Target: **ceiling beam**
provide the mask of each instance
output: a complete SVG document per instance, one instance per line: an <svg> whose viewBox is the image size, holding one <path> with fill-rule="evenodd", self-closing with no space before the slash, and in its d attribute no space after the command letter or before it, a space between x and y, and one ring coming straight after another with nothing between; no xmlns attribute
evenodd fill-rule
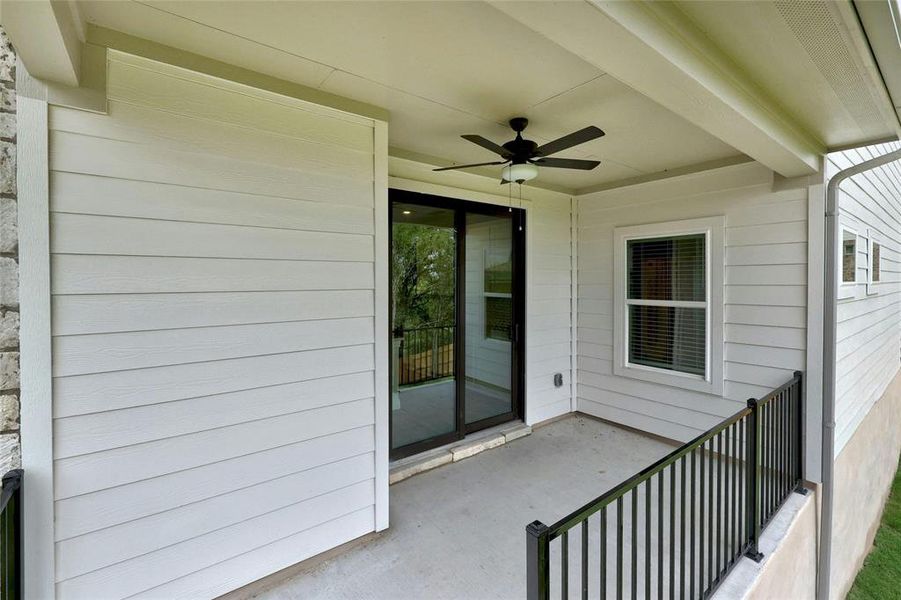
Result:
<svg viewBox="0 0 901 600"><path fill-rule="evenodd" d="M785 177L805 175L818 171L825 145L796 124L775 101L769 98L717 47L671 3L586 0L582 2L508 2L491 0L495 7L615 78Z"/></svg>
<svg viewBox="0 0 901 600"><path fill-rule="evenodd" d="M0 20L15 49L31 76L47 81L72 86L79 86L81 55L83 43L79 36L82 26L77 22L72 6L66 0L1 0L0 5Z"/></svg>

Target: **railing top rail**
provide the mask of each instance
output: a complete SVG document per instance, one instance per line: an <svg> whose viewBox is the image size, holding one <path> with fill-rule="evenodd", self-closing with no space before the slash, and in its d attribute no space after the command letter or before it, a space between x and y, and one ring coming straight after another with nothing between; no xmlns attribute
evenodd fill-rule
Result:
<svg viewBox="0 0 901 600"><path fill-rule="evenodd" d="M452 324L443 325L423 326L411 328L397 328L396 331L407 332L413 332L429 330L438 329L442 329L453 328L457 325L454 323L450 323Z"/></svg>
<svg viewBox="0 0 901 600"><path fill-rule="evenodd" d="M793 378L781 386L770 392L757 401L757 405L763 405L768 403L775 399L780 394L799 382L802 376L800 372L795 372Z"/></svg>
<svg viewBox="0 0 901 600"><path fill-rule="evenodd" d="M713 427L623 482L551 525L548 534L550 539L555 539L563 533L611 503L635 487L699 447L730 426L751 413L751 409L747 407L722 421Z"/></svg>

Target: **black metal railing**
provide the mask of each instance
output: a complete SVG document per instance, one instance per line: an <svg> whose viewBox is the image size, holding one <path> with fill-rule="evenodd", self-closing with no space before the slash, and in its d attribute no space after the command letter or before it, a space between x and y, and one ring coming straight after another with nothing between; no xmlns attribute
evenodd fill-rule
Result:
<svg viewBox="0 0 901 600"><path fill-rule="evenodd" d="M803 406L802 373L796 372L791 380L761 399L751 399L742 410L614 488L549 527L537 520L527 526L527 595L530 600L546 600L559 591L559 597L642 598L708 598L744 554L760 561L759 535L793 491L803 492L803 458L801 442ZM570 557L574 542L579 556Z"/></svg>
<svg viewBox="0 0 901 600"><path fill-rule="evenodd" d="M418 384L454 375L454 349L455 325L402 329L395 332L395 336L401 338L398 354L398 385Z"/></svg>
<svg viewBox="0 0 901 600"><path fill-rule="evenodd" d="M23 473L22 469L16 469L5 474L2 479L2 493L0 493L0 599L7 600L22 598L22 495Z"/></svg>

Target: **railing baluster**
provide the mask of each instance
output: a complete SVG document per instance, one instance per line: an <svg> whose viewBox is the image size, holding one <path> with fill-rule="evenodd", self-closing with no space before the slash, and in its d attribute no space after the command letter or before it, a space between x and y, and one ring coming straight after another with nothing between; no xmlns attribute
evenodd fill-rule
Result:
<svg viewBox="0 0 901 600"><path fill-rule="evenodd" d="M582 522L581 543L582 552L581 565L582 576L581 579L582 585L581 587L583 600L587 600L588 596L588 541L589 535L588 520L587 518Z"/></svg>
<svg viewBox="0 0 901 600"><path fill-rule="evenodd" d="M708 506L709 510L708 519L708 560L707 587L711 585L714 579L714 500L714 442L711 438L708 449L708 477L709 481L708 500Z"/></svg>
<svg viewBox="0 0 901 600"><path fill-rule="evenodd" d="M686 518L685 512L686 508L685 496L686 472L686 460L684 456L680 459L680 532L680 567L679 571L680 591L680 598L684 600L686 583L685 578L685 540Z"/></svg>
<svg viewBox="0 0 901 600"><path fill-rule="evenodd" d="M616 550L617 554L616 593L617 600L622 600L623 594L623 500L621 495L617 499L617 546Z"/></svg>
<svg viewBox="0 0 901 600"><path fill-rule="evenodd" d="M742 455L742 459L739 464L741 467L739 474L739 498L738 502L739 510L738 535L739 553L743 552L746 543L747 527L746 529L747 517L747 507L748 505L745 486L748 470L748 457L746 443L746 432L748 420L744 419L740 422L739 433L739 451Z"/></svg>
<svg viewBox="0 0 901 600"><path fill-rule="evenodd" d="M698 585L701 590L706 589L705 578L705 547L704 543L705 537L705 473L704 456L705 446L702 444L700 448L699 463L699 476L700 480L699 493L699 536Z"/></svg>
<svg viewBox="0 0 901 600"><path fill-rule="evenodd" d="M691 474L690 481L690 547L689 574L689 597L695 599L695 556L696 550L695 546L696 520L696 488L695 484L696 472L696 456L697 450L693 450L690 454L691 458L690 463Z"/></svg>
<svg viewBox="0 0 901 600"><path fill-rule="evenodd" d="M730 515L729 552L731 557L730 564L735 563L736 525L738 517L738 508L739 504L737 494L737 481L736 481L738 461L737 443L738 429L738 423L732 427L731 443L732 441L732 450L730 458L731 489L730 500Z"/></svg>
<svg viewBox="0 0 901 600"><path fill-rule="evenodd" d="M606 600L607 590L606 568L607 556L607 508L606 505L601 509L600 518L600 585L599 583L601 600Z"/></svg>
<svg viewBox="0 0 901 600"><path fill-rule="evenodd" d="M664 471L657 472L658 484L658 536L657 540L658 568L658 599L663 600L664 580L664 527L663 523L664 513Z"/></svg>
<svg viewBox="0 0 901 600"><path fill-rule="evenodd" d="M785 420L786 398L789 394L785 393L780 397L779 412L779 471L778 475L779 485L779 499L784 497L786 485L785 474L787 470L785 466L785 458L786 454L785 450L787 446L785 436L787 429L785 425Z"/></svg>
<svg viewBox="0 0 901 600"><path fill-rule="evenodd" d="M638 521L638 487L632 489L631 494L631 564L631 599L636 600L638 596L637 592L638 588L637 572L638 568L638 531L637 527Z"/></svg>
<svg viewBox="0 0 901 600"><path fill-rule="evenodd" d="M724 463L722 432L717 435L717 486L716 495L717 499L716 522L717 533L716 534L716 580L720 580L722 569L722 560L723 526L724 516L722 508L723 500L723 488L722 484L723 474L723 461Z"/></svg>
<svg viewBox="0 0 901 600"><path fill-rule="evenodd" d="M676 581L675 568L675 558L676 546L675 539L676 523L675 519L676 497L676 473L675 463L669 466L670 484L670 490L669 499L670 509L669 532L669 556L670 600L674 600L675 596Z"/></svg>
<svg viewBox="0 0 901 600"><path fill-rule="evenodd" d="M770 487L769 500L770 504L767 513L767 522L771 518L773 510L775 506L775 499L777 494L775 473L776 471L776 445L775 436L776 420L775 409L771 401L768 406L769 429L768 427L769 439L768 446L770 450L769 454L770 456Z"/></svg>
<svg viewBox="0 0 901 600"><path fill-rule="evenodd" d="M651 531L652 526L651 517L651 495L652 497L651 477L645 481L645 566L645 598L649 599L651 596Z"/></svg>
<svg viewBox="0 0 901 600"><path fill-rule="evenodd" d="M561 542L561 597L568 600L569 565L568 564L568 550L569 546L568 531L562 533Z"/></svg>

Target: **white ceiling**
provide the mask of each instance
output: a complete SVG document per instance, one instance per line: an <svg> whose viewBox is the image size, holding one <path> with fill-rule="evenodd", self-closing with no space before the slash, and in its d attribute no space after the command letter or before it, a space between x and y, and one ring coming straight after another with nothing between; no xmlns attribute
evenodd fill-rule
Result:
<svg viewBox="0 0 901 600"><path fill-rule="evenodd" d="M531 118L527 137L543 142L592 124L603 128L608 135L559 156L601 159L602 165L592 172L542 169L541 182L571 190L737 155L737 151L651 101L490 6L479 2L79 2L84 17L90 22L389 109L389 144L396 149L459 163L490 161L492 154L458 137L465 133L477 133L501 143L514 137L505 122L518 114Z"/></svg>
<svg viewBox="0 0 901 600"><path fill-rule="evenodd" d="M601 127L608 135L559 155L602 160L601 166L589 172L542 168L541 183L574 191L703 163L741 157L737 150L640 94L502 12L483 2L392 2L122 1L78 2L83 16L89 22L384 108L390 111L389 144L400 153L435 157L440 164L490 161L494 155L458 137L464 133L476 133L500 143L513 138L505 123L512 116L527 115L531 123L526 136L541 143L589 125ZM725 51L743 59L735 63L810 134L828 145L878 133L873 123L858 123L842 107L842 98L818 70L776 8L758 3L679 3L682 12ZM499 175L500 168L480 171Z"/></svg>

